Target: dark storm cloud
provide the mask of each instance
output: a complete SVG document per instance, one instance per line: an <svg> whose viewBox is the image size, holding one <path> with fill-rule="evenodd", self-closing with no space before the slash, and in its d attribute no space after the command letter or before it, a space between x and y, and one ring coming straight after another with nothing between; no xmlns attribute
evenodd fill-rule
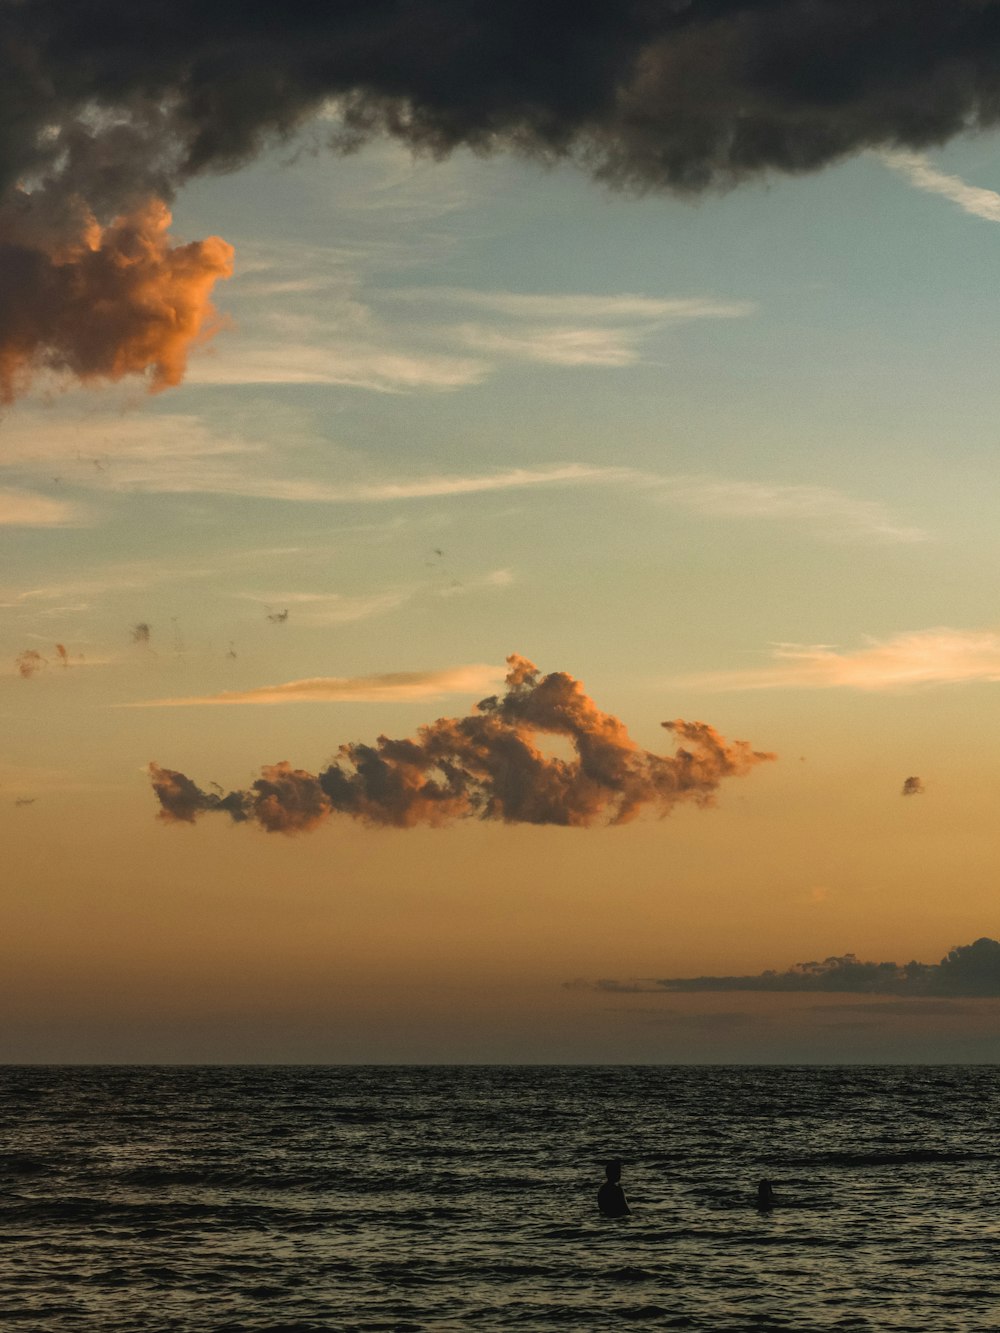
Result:
<svg viewBox="0 0 1000 1333"><path fill-rule="evenodd" d="M647 807L665 816L681 801L709 805L724 778L743 775L774 755L753 751L745 741L727 742L705 723L676 721L661 724L681 743L673 755L661 756L638 747L619 719L598 709L578 681L562 671L543 676L525 658L511 656L504 695L483 699L467 717L438 719L407 740L380 736L374 744L341 744L337 759L317 776L283 762L265 767L250 789L222 796L204 791L184 774L152 764L149 771L164 821L190 823L203 813L226 812L236 821L252 820L268 832L298 833L312 829L337 812L372 825L403 827L442 825L459 818L475 817L506 822L584 827L602 823L626 824ZM566 738L576 754L572 761L548 756L535 744L539 734Z"/></svg>
<svg viewBox="0 0 1000 1333"><path fill-rule="evenodd" d="M186 0L36 0L8 3L0 11L0 186L28 177L59 179L98 210L118 210L152 193L164 198L179 181L198 171L228 168L255 155L268 140L287 135L332 99L337 99L349 139L386 131L420 148L444 153L460 145L575 157L600 177L636 186L688 190L731 184L768 169L801 173L872 145L926 146L1000 118L1000 5L994 0L546 0L365 0L202 3Z"/></svg>
<svg viewBox="0 0 1000 1333"><path fill-rule="evenodd" d="M904 781L901 791L902 796L910 796L925 793L925 787L922 780L919 776L909 776Z"/></svg>
<svg viewBox="0 0 1000 1333"><path fill-rule="evenodd" d="M888 995L893 996L1000 996L1000 942L984 936L971 944L954 948L937 965L913 961L901 966L893 962L862 962L852 954L830 957L820 962L799 963L784 972L768 971L750 976L728 976L661 979L654 983L659 990L675 993L748 991L761 992L797 992ZM603 982L597 988L608 989L608 983Z"/></svg>
<svg viewBox="0 0 1000 1333"><path fill-rule="evenodd" d="M567 159L617 187L693 192L731 186L768 172L802 174L869 147L923 148L1000 120L1000 0L525 0L256 0L0 0L0 399L12 399L42 366L90 380L143 374L152 389L169 387L183 376L187 348L212 329L211 287L229 272L231 251L218 237L173 247L166 204L182 182L201 172L231 170L333 106L336 119L315 122L334 148L345 152L377 134L390 134L419 151L512 151L549 161Z"/></svg>

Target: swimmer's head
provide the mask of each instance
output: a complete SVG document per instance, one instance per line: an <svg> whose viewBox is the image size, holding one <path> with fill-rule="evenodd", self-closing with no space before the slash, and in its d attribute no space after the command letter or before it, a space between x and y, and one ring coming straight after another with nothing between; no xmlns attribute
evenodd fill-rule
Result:
<svg viewBox="0 0 1000 1333"><path fill-rule="evenodd" d="M775 1201L774 1191L769 1179L762 1179L758 1181L757 1190L757 1200L758 1206L763 1206L768 1207L773 1205Z"/></svg>
<svg viewBox="0 0 1000 1333"><path fill-rule="evenodd" d="M620 1159L613 1159L606 1162L605 1166L606 1176L609 1182L614 1183L618 1183L620 1179L622 1171L622 1163Z"/></svg>

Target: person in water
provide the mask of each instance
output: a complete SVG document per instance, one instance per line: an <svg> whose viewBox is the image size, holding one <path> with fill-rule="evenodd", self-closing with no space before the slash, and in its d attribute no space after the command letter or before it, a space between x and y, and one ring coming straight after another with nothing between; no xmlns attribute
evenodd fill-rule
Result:
<svg viewBox="0 0 1000 1333"><path fill-rule="evenodd" d="M630 1209L620 1182L622 1163L619 1158L606 1162L606 1179L598 1191L597 1200L600 1212L607 1217L618 1217L630 1215Z"/></svg>
<svg viewBox="0 0 1000 1333"><path fill-rule="evenodd" d="M777 1201L770 1180L766 1179L762 1179L758 1181L757 1190L757 1208L761 1210L769 1210L773 1208Z"/></svg>

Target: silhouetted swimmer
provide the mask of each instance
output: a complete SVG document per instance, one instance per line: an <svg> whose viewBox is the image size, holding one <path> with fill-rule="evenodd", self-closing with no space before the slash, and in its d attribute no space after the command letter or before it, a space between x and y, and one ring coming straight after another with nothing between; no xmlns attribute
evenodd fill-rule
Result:
<svg viewBox="0 0 1000 1333"><path fill-rule="evenodd" d="M777 1201L771 1182L767 1179L762 1179L758 1182L757 1189L757 1198L756 1205L759 1210L770 1210L776 1205Z"/></svg>
<svg viewBox="0 0 1000 1333"><path fill-rule="evenodd" d="M630 1209L620 1182L622 1163L619 1158L606 1162L606 1179L598 1191L597 1200L600 1212L606 1217L618 1217L630 1215Z"/></svg>

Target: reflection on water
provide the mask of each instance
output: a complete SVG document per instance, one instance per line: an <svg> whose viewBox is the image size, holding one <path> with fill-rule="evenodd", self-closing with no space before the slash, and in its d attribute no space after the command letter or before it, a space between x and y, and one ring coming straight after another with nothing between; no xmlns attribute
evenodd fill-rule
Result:
<svg viewBox="0 0 1000 1333"><path fill-rule="evenodd" d="M707 1330L897 1330L984 1333L1000 1330L999 1070L993 1068L410 1068L4 1069L0 1075L0 1325L33 1333L257 1330L533 1328L602 1329L618 1325ZM595 1195L611 1157L621 1157L632 1216L604 1218ZM777 1206L757 1209L757 1181L772 1182Z"/></svg>

